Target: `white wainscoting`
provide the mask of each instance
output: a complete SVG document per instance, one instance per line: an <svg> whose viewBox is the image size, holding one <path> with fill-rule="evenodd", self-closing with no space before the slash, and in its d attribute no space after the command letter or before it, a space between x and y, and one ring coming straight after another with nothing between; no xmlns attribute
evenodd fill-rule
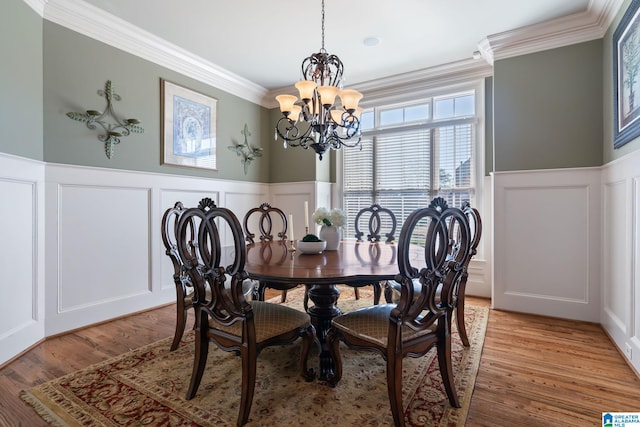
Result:
<svg viewBox="0 0 640 427"><path fill-rule="evenodd" d="M45 286L44 261L44 186L45 168L44 163L3 154L0 158L0 199L2 203L0 210L0 239L3 243L0 247L0 270L2 274L0 286L0 365L9 360L44 337L45 322L44 303Z"/></svg>
<svg viewBox="0 0 640 427"><path fill-rule="evenodd" d="M218 205L229 208L242 218L244 212L270 198L268 184L185 177L107 169L51 164L46 166L47 193L46 225L47 233L46 256L46 278L47 288L45 306L46 323L45 335L51 335L171 302L176 298L173 283L173 268L165 252L160 233L162 214L180 200L187 207L195 206L204 196L213 199Z"/></svg>
<svg viewBox="0 0 640 427"><path fill-rule="evenodd" d="M602 306L600 314L600 322L609 335L636 370L640 373L640 151L636 151L603 167L602 172L602 232L603 238L602 255Z"/></svg>
<svg viewBox="0 0 640 427"><path fill-rule="evenodd" d="M12 244L0 247L0 267L13 273L0 282L0 290L10 297L0 299L0 365L45 337L174 301L171 263L165 254L160 234L161 214L178 200L191 207L206 196L240 214L266 201L293 215L296 238L304 233L304 202L309 201L309 213L319 206L331 207L333 184L310 182L267 184L187 177L43 163L0 153L0 196L6 203L0 211L0 235ZM600 168L495 173L493 180L493 204L484 199L484 247L470 267L469 293L486 295L482 287L492 282L493 303L496 308L599 322L639 372L640 350L640 194L640 151ZM489 277L493 260L493 282Z"/></svg>
<svg viewBox="0 0 640 427"><path fill-rule="evenodd" d="M600 168L580 168L561 170L546 170L523 172L500 172L494 174L494 267L493 304L494 308L558 317L598 322L600 309L600 241Z"/></svg>

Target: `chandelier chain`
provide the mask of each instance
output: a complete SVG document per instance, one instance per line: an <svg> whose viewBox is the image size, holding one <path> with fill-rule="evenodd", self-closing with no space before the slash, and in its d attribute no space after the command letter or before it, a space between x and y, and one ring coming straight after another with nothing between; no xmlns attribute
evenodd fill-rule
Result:
<svg viewBox="0 0 640 427"><path fill-rule="evenodd" d="M322 39L321 50L322 52L326 51L325 48L325 2L326 1L322 0L322 5L321 26L321 33Z"/></svg>

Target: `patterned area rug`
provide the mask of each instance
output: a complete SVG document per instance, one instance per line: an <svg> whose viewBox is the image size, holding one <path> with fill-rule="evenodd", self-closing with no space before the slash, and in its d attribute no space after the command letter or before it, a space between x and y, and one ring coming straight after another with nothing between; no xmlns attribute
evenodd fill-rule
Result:
<svg viewBox="0 0 640 427"><path fill-rule="evenodd" d="M196 397L188 402L184 400L191 372L194 332L185 333L182 345L175 352L169 352L171 337L21 392L21 398L33 407L43 419L55 426L234 426L237 419L240 391L240 359L211 345L206 371ZM342 380L335 389L316 381L307 383L299 375L297 358L299 345L269 348L259 354L256 388L248 426L314 426L323 425L346 426L393 426L387 392L384 360L378 354L341 349L344 363ZM420 359L404 358L403 393L407 426L463 426L468 412L482 350L489 311L486 307L466 306L466 321L471 346L468 350L462 346L454 326L452 350L456 385L462 408L454 409L449 405L440 377L435 349ZM339 306L344 311L371 304L373 294L366 288L360 288L360 300L354 300L352 289L343 288ZM287 305L302 307L303 289L288 291ZM317 354L310 361L312 367Z"/></svg>

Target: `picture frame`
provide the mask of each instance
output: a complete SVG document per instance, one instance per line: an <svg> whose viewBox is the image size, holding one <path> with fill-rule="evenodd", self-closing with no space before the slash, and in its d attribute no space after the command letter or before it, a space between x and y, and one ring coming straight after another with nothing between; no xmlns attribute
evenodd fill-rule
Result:
<svg viewBox="0 0 640 427"><path fill-rule="evenodd" d="M162 164L174 165L212 170L217 170L217 142L216 138L217 124L217 99L184 87L161 78L161 113L162 129L161 156Z"/></svg>
<svg viewBox="0 0 640 427"><path fill-rule="evenodd" d="M613 67L614 89L614 148L620 148L640 135L640 6L640 0L633 0L624 14L613 35Z"/></svg>

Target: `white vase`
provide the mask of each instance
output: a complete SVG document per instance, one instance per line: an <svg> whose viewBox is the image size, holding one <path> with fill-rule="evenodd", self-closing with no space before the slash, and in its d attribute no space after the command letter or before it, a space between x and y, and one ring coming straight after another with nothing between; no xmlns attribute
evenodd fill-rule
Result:
<svg viewBox="0 0 640 427"><path fill-rule="evenodd" d="M323 225L320 230L319 234L319 238L326 241L326 246L325 250L337 250L339 246L341 239L341 228L334 226L325 226Z"/></svg>

